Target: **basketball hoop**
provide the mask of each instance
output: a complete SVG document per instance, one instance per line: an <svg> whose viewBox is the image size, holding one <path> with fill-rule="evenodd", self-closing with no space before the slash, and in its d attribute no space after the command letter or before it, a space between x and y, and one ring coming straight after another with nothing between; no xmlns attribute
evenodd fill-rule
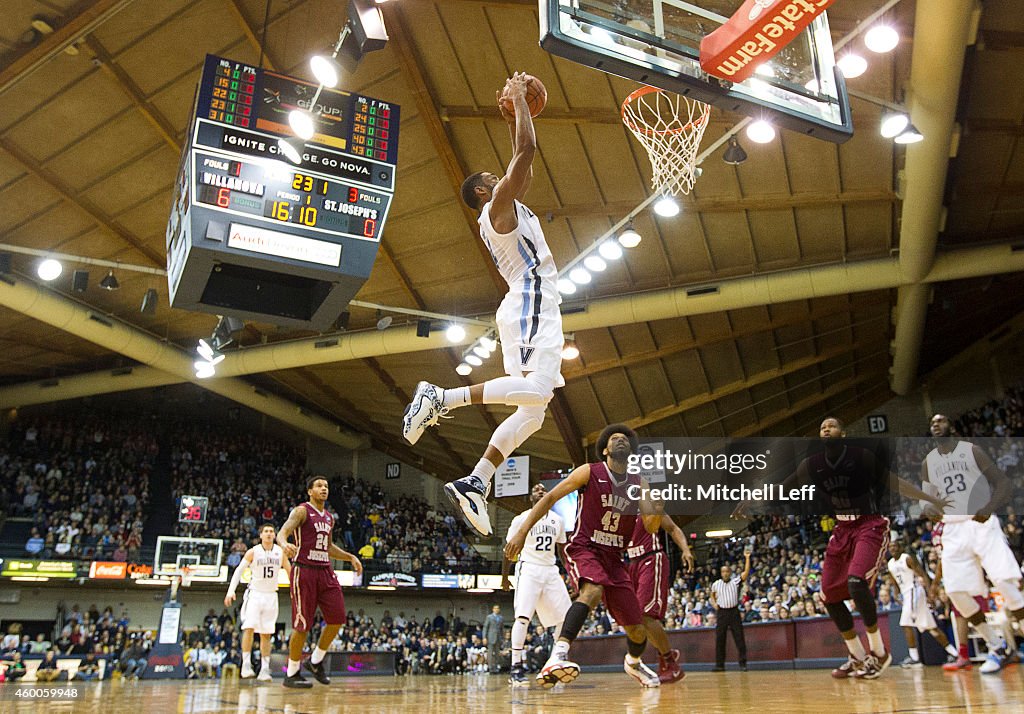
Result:
<svg viewBox="0 0 1024 714"><path fill-rule="evenodd" d="M181 586L188 588L191 584L193 576L192 567L185 565L180 568L180 578Z"/></svg>
<svg viewBox="0 0 1024 714"><path fill-rule="evenodd" d="M623 122L643 145L652 164L652 187L655 192L667 195L687 194L693 187L696 177L695 158L710 117L710 105L678 94L672 94L656 87L644 86L631 93L623 102L621 112Z"/></svg>

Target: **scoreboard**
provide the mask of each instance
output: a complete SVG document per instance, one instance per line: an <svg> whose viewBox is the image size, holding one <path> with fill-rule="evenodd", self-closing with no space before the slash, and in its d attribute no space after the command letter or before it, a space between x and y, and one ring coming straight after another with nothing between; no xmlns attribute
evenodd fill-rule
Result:
<svg viewBox="0 0 1024 714"><path fill-rule="evenodd" d="M324 329L330 325L368 278L379 246L394 191L400 112L398 105L355 93L318 88L314 83L213 56L207 56L198 90L188 143L183 153L167 235L168 277L172 306L291 326ZM303 147L301 164L295 165L279 154L278 138L294 138L286 117L295 108L314 115L315 134Z"/></svg>

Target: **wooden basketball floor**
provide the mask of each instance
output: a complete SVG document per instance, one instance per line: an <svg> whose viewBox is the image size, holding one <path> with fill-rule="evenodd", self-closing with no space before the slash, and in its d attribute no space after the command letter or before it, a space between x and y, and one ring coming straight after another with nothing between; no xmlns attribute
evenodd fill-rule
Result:
<svg viewBox="0 0 1024 714"><path fill-rule="evenodd" d="M505 712L587 712L592 714L674 712L698 712L702 714L746 712L773 712L827 714L883 712L983 712L1024 712L1024 667L1017 666L991 677L974 671L947 675L935 666L921 670L890 669L877 681L833 681L826 670L694 673L675 685L644 691L624 674L585 674L575 683L560 690L510 689L504 677L483 675L342 679L305 691L284 689L279 682L258 685L250 681L174 681L110 682L72 684L79 694L74 702L25 701L12 696L14 687L0 684L0 712L89 712L97 714L168 714L180 712L319 714L329 712L447 714Z"/></svg>

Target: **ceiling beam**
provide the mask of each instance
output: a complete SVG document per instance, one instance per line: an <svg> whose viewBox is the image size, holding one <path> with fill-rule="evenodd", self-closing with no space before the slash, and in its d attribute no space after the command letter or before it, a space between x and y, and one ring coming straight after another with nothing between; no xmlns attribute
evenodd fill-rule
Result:
<svg viewBox="0 0 1024 714"><path fill-rule="evenodd" d="M84 41L94 56L94 60L105 73L111 76L160 136L176 153L180 154L182 146L177 138L177 132L167 119L151 104L145 94L131 78L124 69L119 66L99 40L91 35L86 37Z"/></svg>
<svg viewBox="0 0 1024 714"><path fill-rule="evenodd" d="M130 5L135 0L96 0L83 9L79 14L69 19L52 33L46 36L36 45L11 61L7 66L0 70L0 96L73 44L99 27L105 22Z"/></svg>
<svg viewBox="0 0 1024 714"><path fill-rule="evenodd" d="M780 319L772 318L767 322L748 328L706 338L700 338L684 344L676 344L654 350L633 353L618 359L612 359L593 362L576 369L563 369L563 377L568 381L590 376L609 370L633 366L663 359L676 354L775 330L798 325L804 325L819 320L838 315L848 314L852 312L850 307L844 305L833 309L797 315ZM889 300L887 295L885 299L857 305L855 308L860 316L866 310L884 306L888 317ZM849 326L856 327L856 323Z"/></svg>
<svg viewBox="0 0 1024 714"><path fill-rule="evenodd" d="M411 396L401 388L397 384L388 372L382 368L379 362L374 358L367 358L362 361L368 365L377 377L384 385L389 393L396 397L403 406L407 405L411 400ZM470 469L461 456L454 450L450 444L435 428L429 433L441 447L456 467L462 471L461 476L469 473Z"/></svg>
<svg viewBox="0 0 1024 714"><path fill-rule="evenodd" d="M275 64L262 46L259 38L254 27L249 21L242 10L238 0L226 0L226 4L230 13L235 19L237 23L242 30L245 37L248 42L257 53L262 55L264 59L264 63L268 69L276 70Z"/></svg>
<svg viewBox="0 0 1024 714"><path fill-rule="evenodd" d="M682 210L702 213L783 210L824 206L872 203L895 203L898 199L893 191L884 190L832 193L810 193L750 198L696 198L692 194L681 201ZM538 207L535 212L540 216L545 216L549 218L591 216L598 215L621 216L631 212L637 208L637 201L613 201L571 205L560 207Z"/></svg>
<svg viewBox="0 0 1024 714"><path fill-rule="evenodd" d="M763 371L713 390L687 398L677 403L656 410L624 422L627 426L637 429L729 396L823 363L831 359L848 353L862 345L846 344L825 351L817 355L790 361L779 367ZM596 431L587 435L588 443L595 443L600 433Z"/></svg>
<svg viewBox="0 0 1024 714"><path fill-rule="evenodd" d="M80 209L99 225L115 235L127 244L136 249L156 266L163 267L167 264L163 252L154 250L128 231L116 224L114 220L104 215L97 206L63 182L57 175L47 169L7 139L0 138L0 149L25 170L53 188L62 198Z"/></svg>
<svg viewBox="0 0 1024 714"><path fill-rule="evenodd" d="M418 113L423 122L450 186L452 193L457 199L465 221L474 243L500 295L505 292L504 282L497 270L486 246L478 238L479 234L478 215L461 201L461 184L469 173L457 157L433 100L434 94L422 69L423 63L416 51L411 39L412 35L409 29L400 3L387 3L381 6L390 34L390 45L393 49L404 77L413 95Z"/></svg>
<svg viewBox="0 0 1024 714"><path fill-rule="evenodd" d="M812 408L848 390L856 387L870 380L884 380L886 375L882 372L867 373L840 381L829 386L820 393L809 396L795 402L791 407L771 415L764 419L759 419L756 423L738 430L730 434L730 438L743 438L762 433L766 430L802 412Z"/></svg>

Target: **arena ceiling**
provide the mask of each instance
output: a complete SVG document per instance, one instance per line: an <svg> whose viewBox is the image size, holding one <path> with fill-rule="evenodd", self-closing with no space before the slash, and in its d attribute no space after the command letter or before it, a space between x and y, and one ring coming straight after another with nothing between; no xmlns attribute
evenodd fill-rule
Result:
<svg viewBox="0 0 1024 714"><path fill-rule="evenodd" d="M890 397L890 367L898 390L1020 311L1024 298L1021 255L1006 246L1020 240L1024 211L1024 83L1024 19L1013 0L986 1L959 85L941 81L959 70L935 58L949 56L950 26L972 36L970 2L905 0L888 13L904 37L894 53L870 57L870 68L850 88L892 102L908 102L927 139L907 150L878 135L879 106L853 98L855 136L839 147L786 131L767 146L743 142L750 159L735 168L713 153L678 218L656 219L646 211L635 222L644 242L563 307L582 356L563 365L567 384L553 402L545 426L524 448L546 469L578 462L604 423L624 420L648 434L705 436L806 434L826 412L854 419ZM564 265L647 196L650 168L647 157L619 121L618 106L635 84L552 57L538 47L537 3L532 0L394 0L383 6L391 42L367 57L342 87L399 103L403 115L396 196L377 262L358 300L445 314L488 317L505 291L457 194L463 176L481 168L500 172L512 153L504 124L493 110L494 91L513 70L526 70L546 82L550 104L536 123L540 149L528 203L541 218L556 262ZM172 184L204 54L259 62L266 1L0 0L0 242L162 269ZM401 412L419 378L449 384L470 383L453 372L463 348L445 348L437 338L390 350L386 335L410 333L401 314L376 345L375 311L355 308L341 340L371 345L340 359L265 361L224 381L223 394L274 394L278 415L292 410L357 438L447 478L465 473L507 408L467 408L409 449L400 438ZM97 288L105 271L94 266L86 293L72 293L69 267L45 292L70 310L61 330L41 307L0 297L0 406L52 400L59 390L13 402L1 395L15 387L135 366L133 387L186 381L187 352L212 331L216 317L169 309L164 277L120 270L118 291ZM336 0L271 0L263 64L305 77L308 57L332 44L344 20L345 4ZM114 317L175 351L159 368L139 367L140 355L73 328L74 309ZM315 335L251 322L239 342L254 356L276 345L283 352ZM883 4L880 0L840 0L828 14L838 38ZM742 118L715 109L704 143L708 145ZM33 257L12 256L20 290L34 281ZM139 314L147 288L157 288L161 302L154 315ZM899 335L892 318L897 312L924 328ZM496 377L501 367L493 357L471 379ZM32 18L45 17L53 32L32 34ZM686 288L712 285L721 292L696 298Z"/></svg>

